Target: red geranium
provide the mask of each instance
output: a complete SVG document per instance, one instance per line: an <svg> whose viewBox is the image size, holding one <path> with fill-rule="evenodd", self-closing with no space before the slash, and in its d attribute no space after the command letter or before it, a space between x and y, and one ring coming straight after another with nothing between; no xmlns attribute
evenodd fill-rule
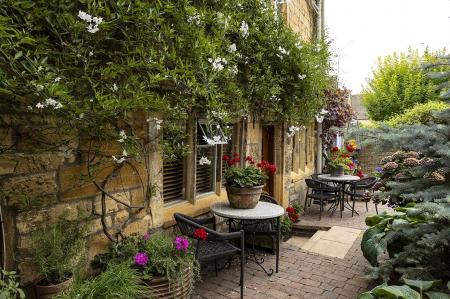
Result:
<svg viewBox="0 0 450 299"><path fill-rule="evenodd" d="M331 152L335 152L339 151L339 148L336 146L334 146L331 150Z"/></svg>
<svg viewBox="0 0 450 299"><path fill-rule="evenodd" d="M227 161L231 158L230 157L226 155L224 155L222 159L222 160Z"/></svg>
<svg viewBox="0 0 450 299"><path fill-rule="evenodd" d="M204 240L208 239L207 238L208 234L204 229L200 228L194 231L194 235L193 233L194 238Z"/></svg>
<svg viewBox="0 0 450 299"><path fill-rule="evenodd" d="M247 156L245 160L251 162L253 161L253 157L251 156Z"/></svg>
<svg viewBox="0 0 450 299"><path fill-rule="evenodd" d="M289 213L295 213L295 209L293 207L289 207L285 210Z"/></svg>
<svg viewBox="0 0 450 299"><path fill-rule="evenodd" d="M238 153L234 153L233 157L234 156L235 157L239 157L239 154Z"/></svg>
<svg viewBox="0 0 450 299"><path fill-rule="evenodd" d="M351 145L347 144L346 147L347 151L351 153L355 150L354 149Z"/></svg>
<svg viewBox="0 0 450 299"><path fill-rule="evenodd" d="M364 176L363 172L360 170L357 171L357 176L361 178L365 177Z"/></svg>

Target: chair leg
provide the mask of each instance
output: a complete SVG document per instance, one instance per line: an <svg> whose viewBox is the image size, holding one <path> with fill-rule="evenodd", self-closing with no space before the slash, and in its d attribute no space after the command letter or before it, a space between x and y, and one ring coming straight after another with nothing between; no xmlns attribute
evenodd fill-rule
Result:
<svg viewBox="0 0 450 299"><path fill-rule="evenodd" d="M353 203L352 206L352 218L354 216L355 206L355 197L351 196L351 199Z"/></svg>
<svg viewBox="0 0 450 299"><path fill-rule="evenodd" d="M244 236L244 232L245 231L241 230L241 250L240 265L241 263L240 283L241 299L245 298L244 297L244 270L245 256L244 249L245 251L244 244L245 246Z"/></svg>
<svg viewBox="0 0 450 299"><path fill-rule="evenodd" d="M304 207L304 211L306 211L308 198L306 195L305 200Z"/></svg>
<svg viewBox="0 0 450 299"><path fill-rule="evenodd" d="M277 220L277 228L276 245L276 273L278 273L279 267L279 261L280 243L280 237L281 233L280 228L280 217L278 217Z"/></svg>
<svg viewBox="0 0 450 299"><path fill-rule="evenodd" d="M376 202L375 205L376 213L378 216L378 207L377 209L378 204Z"/></svg>
<svg viewBox="0 0 450 299"><path fill-rule="evenodd" d="M322 214L323 208L323 200L320 200L320 209L319 220L320 222Z"/></svg>
<svg viewBox="0 0 450 299"><path fill-rule="evenodd" d="M366 207L366 212L368 212L368 202L366 199L365 203Z"/></svg>
<svg viewBox="0 0 450 299"><path fill-rule="evenodd" d="M214 262L215 268L215 272L217 278L218 275L218 268L217 259L215 259Z"/></svg>

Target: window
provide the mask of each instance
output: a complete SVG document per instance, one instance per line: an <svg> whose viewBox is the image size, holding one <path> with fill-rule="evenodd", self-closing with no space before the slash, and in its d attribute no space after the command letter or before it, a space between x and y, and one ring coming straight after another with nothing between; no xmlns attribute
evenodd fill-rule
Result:
<svg viewBox="0 0 450 299"><path fill-rule="evenodd" d="M222 160L217 158L219 149L217 145L223 145L227 144L227 139L224 134L220 125L216 124L209 124L204 121L199 120L197 124L197 134L196 139L197 143L196 148L197 148L196 155L195 176L196 174L195 192L197 196L215 191L216 183L216 177L218 162Z"/></svg>
<svg viewBox="0 0 450 299"><path fill-rule="evenodd" d="M179 158L173 161L163 161L163 198L165 203L176 200L184 199L183 185L184 162L183 164L184 158Z"/></svg>

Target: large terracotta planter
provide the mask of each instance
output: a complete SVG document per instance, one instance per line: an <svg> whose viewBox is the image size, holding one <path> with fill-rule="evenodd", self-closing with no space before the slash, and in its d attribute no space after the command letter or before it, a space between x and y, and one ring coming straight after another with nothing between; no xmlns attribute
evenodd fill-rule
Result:
<svg viewBox="0 0 450 299"><path fill-rule="evenodd" d="M49 299L54 298L72 285L73 281L72 277L69 278L69 279L61 283L54 285L41 285L39 284L43 281L41 280L36 283L35 282L35 287L37 299Z"/></svg>
<svg viewBox="0 0 450 299"><path fill-rule="evenodd" d="M251 187L247 188L243 188L231 186L226 186L227 194L230 204L233 208L242 209L250 209L255 207L258 203L264 186L263 185L259 186Z"/></svg>
<svg viewBox="0 0 450 299"><path fill-rule="evenodd" d="M187 299L191 296L193 288L193 274L191 269L187 269L176 281L169 282L168 276L156 276L149 280L144 280L144 283L151 287L151 296L155 298L162 299Z"/></svg>

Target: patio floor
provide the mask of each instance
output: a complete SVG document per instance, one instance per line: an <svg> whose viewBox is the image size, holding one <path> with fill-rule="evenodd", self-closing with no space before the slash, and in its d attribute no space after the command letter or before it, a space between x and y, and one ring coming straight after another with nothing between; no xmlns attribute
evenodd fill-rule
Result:
<svg viewBox="0 0 450 299"><path fill-rule="evenodd" d="M373 283L364 279L364 269L368 264L360 250L361 233L343 259L324 256L306 251L297 246L282 242L280 252L280 271L269 278L256 264L250 262L246 265L244 298L355 298L361 293L373 287ZM204 269L202 279L196 286L196 292L192 298L239 298L239 267L237 263L229 269L224 270L216 277L212 268ZM364 220L367 215L375 213L374 205L369 204L369 213L366 212L364 203L357 203L356 209L360 212L359 216L351 217L351 212L345 211L342 220L337 212L332 218L325 214L318 222L318 206L312 206L302 217L297 226L328 228L332 226L350 227L365 230ZM268 254L264 263L265 267L275 266L275 256ZM379 213L388 208L379 206Z"/></svg>

